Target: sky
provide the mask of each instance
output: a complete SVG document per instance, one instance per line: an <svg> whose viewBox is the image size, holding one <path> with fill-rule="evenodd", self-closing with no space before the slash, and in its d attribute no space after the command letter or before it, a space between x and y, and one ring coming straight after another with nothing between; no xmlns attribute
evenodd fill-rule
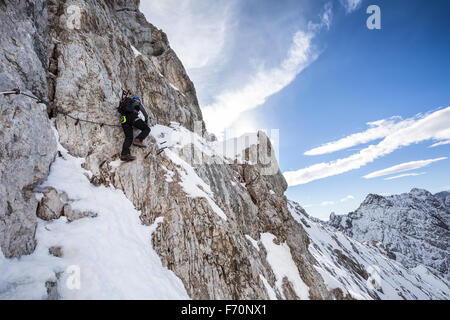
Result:
<svg viewBox="0 0 450 320"><path fill-rule="evenodd" d="M313 216L326 220L330 213L345 214L356 209L369 193L387 195L408 192L415 187L428 189L432 193L450 189L450 55L450 2L446 0L282 0L278 1L264 0L176 0L154 1L141 0L141 10L152 23L167 33L170 43L182 61L195 85L208 130L220 137L225 129L241 134L260 129L279 129L279 165L289 185L286 196L298 202ZM381 16L381 29L369 29L365 22L372 15L366 12L370 5L378 5Z"/></svg>

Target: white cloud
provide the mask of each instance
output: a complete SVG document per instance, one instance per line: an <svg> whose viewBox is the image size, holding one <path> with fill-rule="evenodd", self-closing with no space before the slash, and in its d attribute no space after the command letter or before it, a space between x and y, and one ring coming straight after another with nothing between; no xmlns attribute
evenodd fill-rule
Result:
<svg viewBox="0 0 450 320"><path fill-rule="evenodd" d="M302 207L307 208L322 206L323 207L332 206L336 204L346 202L355 199L353 195L347 195L347 196L343 198L338 201L323 201L319 204L311 204L305 205Z"/></svg>
<svg viewBox="0 0 450 320"><path fill-rule="evenodd" d="M332 13L333 6L331 2L327 2L329 3L326 3L323 9L323 12L319 15L320 19L320 23L313 23L311 20L308 24L308 29L313 32L319 32L322 28L326 28L328 30L330 29L332 21L333 14Z"/></svg>
<svg viewBox="0 0 450 320"><path fill-rule="evenodd" d="M353 195L349 195L345 197L341 199L340 198L340 202L345 202L355 199Z"/></svg>
<svg viewBox="0 0 450 320"><path fill-rule="evenodd" d="M312 181L344 173L353 170L358 169L367 164L372 162L381 157L391 153L400 148L413 144L429 140L439 140L450 139L450 107L443 109L424 115L418 116L405 127L390 133L383 140L377 144L368 146L359 152L348 157L339 159L329 162L320 163L295 171L283 172L289 186L304 184Z"/></svg>
<svg viewBox="0 0 450 320"><path fill-rule="evenodd" d="M189 71L195 69L200 69L212 65L216 65L218 61L225 58L225 46L227 38L231 34L229 30L235 14L236 1L232 0L220 0L212 2L201 0L166 0L162 1L141 1L140 9L151 23L160 28L167 34L172 47L180 58L185 68Z"/></svg>
<svg viewBox="0 0 450 320"><path fill-rule="evenodd" d="M413 123L416 119L409 119L402 121L400 117L392 117L392 118L366 123L370 128L362 132L352 134L336 141L330 142L318 147L307 151L303 154L310 156L326 154L349 148L375 140L383 138L392 133L400 129L407 127Z"/></svg>
<svg viewBox="0 0 450 320"><path fill-rule="evenodd" d="M438 146L450 144L450 140L444 140L446 141L441 141L433 144L430 146L428 147L431 148L436 147Z"/></svg>
<svg viewBox="0 0 450 320"><path fill-rule="evenodd" d="M212 2L201 0L167 0L163 1L141 1L140 9L145 14L149 21L166 32L170 40L171 45L179 56L196 86L200 101L208 101L209 105L201 108L208 130L219 135L223 130L232 126L242 113L264 104L268 97L280 91L292 82L299 73L317 58L317 53L312 49L311 42L315 34L322 29L329 29L332 22L332 2L326 3L319 17L320 21L307 31L298 31L293 36L292 42L285 59L278 67L268 68L259 68L250 79L246 78L238 89L230 89L226 86L219 91L214 76L220 70L226 66L233 46L234 33L243 31L238 29L239 19L240 2L233 0L220 0ZM239 129L255 129L256 125L253 120L252 123L238 124Z"/></svg>
<svg viewBox="0 0 450 320"><path fill-rule="evenodd" d="M362 1L363 0L340 0L340 2L344 7L345 8L347 13L350 13L354 11L358 8Z"/></svg>
<svg viewBox="0 0 450 320"><path fill-rule="evenodd" d="M273 69L260 71L246 84L242 88L232 91L226 91L216 96L214 103L203 108L202 111L208 130L219 135L225 129L231 126L233 122L239 118L240 114L264 104L268 97L280 91L294 80L297 75L316 59L317 56L311 46L311 41L314 36L312 33L306 33L302 31L297 31L294 36L292 44L289 50L288 55L281 65Z"/></svg>
<svg viewBox="0 0 450 320"><path fill-rule="evenodd" d="M384 180L391 180L400 178L404 177L415 176L419 176L427 173L425 172L422 172L418 173L408 173L394 176L390 177L384 178Z"/></svg>
<svg viewBox="0 0 450 320"><path fill-rule="evenodd" d="M364 176L365 179L370 179L384 176L403 172L410 171L425 167L431 164L432 163L440 161L447 159L447 157L442 157L438 158L425 160L413 161L404 163L397 165L381 170L376 171L371 173Z"/></svg>
<svg viewBox="0 0 450 320"><path fill-rule="evenodd" d="M264 104L267 98L280 91L292 82L296 77L301 72L318 57L318 53L312 48L312 41L316 34L324 28L329 29L332 21L332 3L329 2L324 5L323 11L319 16L321 21L316 24L310 22L308 25L308 32L300 30L295 33L293 37L292 42L286 57L279 66L271 69L262 68L245 84L241 88L232 90L226 90L216 96L211 104L203 108L202 111L208 130L220 136L224 129L229 128L239 118L242 113L253 109Z"/></svg>

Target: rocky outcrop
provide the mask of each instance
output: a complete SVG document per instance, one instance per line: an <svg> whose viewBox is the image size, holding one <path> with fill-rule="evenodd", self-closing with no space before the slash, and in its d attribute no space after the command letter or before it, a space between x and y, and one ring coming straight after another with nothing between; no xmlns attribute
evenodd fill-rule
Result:
<svg viewBox="0 0 450 320"><path fill-rule="evenodd" d="M59 141L73 156L86 158L83 167L92 173L89 177L93 184L111 186L122 190L141 212L141 222L151 226L159 216L165 218L153 234L153 246L160 256L163 263L182 280L189 295L196 299L267 299L272 291L280 298L329 298L320 276L310 263L314 260L305 248L309 240L301 227L288 213L284 194L286 184L273 155L269 152L276 169L271 175L264 176L264 168L255 163L231 163L215 154L203 155L194 143L178 143L160 157L156 156L156 135L147 150L136 150L137 161L130 164L116 164L123 140L121 127L94 125L77 121L59 114L52 114ZM142 97L151 117L161 125L171 125L174 132L189 129L207 137L194 87L181 63L171 48L164 33L148 23L138 9L139 2L109 1L102 3L95 1L53 1L47 3L48 19L45 28L47 41L44 48L48 59L39 82L46 90L45 78L48 71L48 98L63 111L77 118L113 124L119 123L116 108L122 88L131 88ZM41 195L37 212L39 218L50 221L65 216L71 222L70 199L64 193L47 186L47 190L38 190ZM273 245L288 250L298 271L298 278L292 279L285 275L275 272L268 260L268 247ZM186 184L186 176L197 179L196 192L205 193L204 197L190 194ZM192 164L193 153L215 160L187 166L182 163ZM55 297L53 280L46 285L50 295ZM261 242L262 233L277 243ZM248 153L259 152L257 145L248 148ZM42 111L43 122L50 128L50 122ZM298 284L304 282L306 289L299 293ZM35 219L36 207L27 212ZM260 244L257 250L248 236ZM267 137L261 134L259 140L267 143ZM36 57L28 57L29 63L36 62ZM8 3L8 10L13 10L13 6ZM206 140L200 138L201 143L207 144Z"/></svg>
<svg viewBox="0 0 450 320"><path fill-rule="evenodd" d="M67 218L68 222L72 222L79 219L87 217L96 217L96 213L76 210L73 209L70 203L71 201L68 197L66 193L62 192L61 194L57 192L54 188L50 187L44 190L41 190L42 193L38 193L41 198L39 202L37 210L37 216L41 219L46 221L50 221L58 219L63 216Z"/></svg>
<svg viewBox="0 0 450 320"><path fill-rule="evenodd" d="M426 190L418 189L413 189L408 193L384 197L379 195L369 194L357 210L346 215L341 216L331 215L328 224L361 242L376 241L382 244L400 262L406 266L412 268L419 264L423 264L444 277L449 278L450 258L448 249L450 245L450 211L444 206L443 197L435 196Z"/></svg>
<svg viewBox="0 0 450 320"><path fill-rule="evenodd" d="M37 221L35 216L38 203L32 189L46 177L56 152L56 143L45 108L21 96L12 95L8 97L0 95L0 247L3 254L9 258L32 253L36 245L35 233ZM0 45L1 49L0 60L0 91L20 88L26 92L32 91L43 95L47 94L47 70L49 62L45 49L45 44L48 39L45 31L47 26L45 1L0 1Z"/></svg>
<svg viewBox="0 0 450 320"><path fill-rule="evenodd" d="M441 191L443 192L436 193L434 196L440 201L443 206L450 210L450 192L448 191Z"/></svg>
<svg viewBox="0 0 450 320"><path fill-rule="evenodd" d="M17 5L3 1L2 20L9 29L1 35L5 55L14 40L34 48L19 61L11 54L6 65L12 80L4 86L28 87L37 94L44 95L63 112L73 117L106 124L100 125L75 120L60 113L51 112L48 119L45 109L31 114L39 106L19 97L9 98L8 103L21 103L19 111L10 121L2 121L8 154L2 157L1 205L5 208L0 233L3 253L8 257L32 253L35 245L34 232L37 214L41 239L35 255L26 261L14 260L15 266L27 271L34 260L51 264L51 269L39 264L40 270L34 283L25 283L27 290L16 290L34 297L44 292L49 299L72 297L65 287L59 287L67 278L65 262L83 264L93 279L97 279L95 263L110 253L118 270L101 267L113 278L129 276L128 271L117 267L130 268L136 258L141 278L156 281L147 272L165 275L178 294L169 293L163 297L190 297L194 299L316 299L379 298L370 287L362 295L352 296L350 290L330 285L321 269L321 256L311 251L313 237L306 229L315 225L316 220L299 219L290 212L284 193L287 187L268 137L261 131L253 137L253 142L239 149L240 160L220 153L205 129L194 87L163 32L149 23L139 11L139 1L51 0L31 8L28 1L22 1ZM131 163L121 163L118 157L123 141L123 132L118 123L117 106L121 89L131 89L142 98L154 122L148 148L132 150L138 159ZM350 255L345 247L337 245L333 251L341 268L351 269L350 278L356 276L355 287L372 276L366 265ZM128 290L127 294L155 297L139 279L126 278L141 290ZM99 237L84 233L95 220L106 234ZM55 154L52 125L60 145L50 176L42 185ZM16 285L0 281L0 296L16 296L8 290ZM124 239L113 239L114 249L105 253L101 244L109 247L108 231ZM30 136L27 144L14 137L15 129ZM114 254L117 246L127 255L127 264ZM157 272L161 263L176 275L173 280L169 272ZM21 30L35 33L38 40L30 40ZM111 224L107 217L113 217L125 225ZM72 235L83 244L64 238L76 229ZM155 250L135 248L143 242ZM156 152L164 143L167 148L160 156ZM83 256L82 244L91 255ZM5 117L11 116L1 102ZM133 251L125 250L127 239ZM6 264L0 255L0 270ZM66 180L82 189L74 190ZM20 63L39 70L24 69ZM177 281L183 285L186 293L179 289ZM142 229L140 223L148 227L151 232ZM94 289L88 293L105 294ZM31 13L42 10L40 17ZM16 156L10 151L20 148ZM16 47L17 56L24 53ZM16 120L14 129L8 124ZM407 293L407 297L423 297ZM10 16L22 19L18 23ZM18 30L12 30L15 21ZM427 293L431 289L423 285Z"/></svg>
<svg viewBox="0 0 450 320"><path fill-rule="evenodd" d="M268 293L259 275L263 275L274 286L276 278L267 262L264 250L256 251L244 235L250 235L258 241L261 233L268 232L275 235L278 242L289 246L304 281L310 288L310 298L328 298L328 293L311 263L313 259L304 248L308 240L301 228L289 215L283 193L287 186L280 172L272 176L262 177L258 166L244 165L231 166L226 163L199 165L194 170L211 189L216 205L227 215L227 222L219 217L206 198L190 198L179 184L183 177L178 164L164 156L157 158L154 144L145 151L136 151L138 159L135 163L112 168L111 163L118 157L123 139L121 129L87 125L57 116L56 124L62 145L73 155L86 158L85 168L93 173L91 181L97 184L111 185L124 191L127 196L142 212L141 221L150 226L158 216L166 218L153 235L153 245L163 261L183 282L190 296L197 299L255 299L268 298ZM59 14L64 12L64 2L49 2L49 21L59 26L51 28L58 71L55 79L54 102L72 115L93 120L101 119L109 123L117 122L116 106L121 88L133 88L141 96L157 123L167 125L173 120L188 129L203 133L204 127L194 88L181 63L170 47L165 35L145 20L134 2L109 1L105 7L89 1L83 3L81 28L77 30L64 29ZM289 287L287 278L284 287L276 290L279 297L298 298ZM179 152L184 161L191 162L189 149L196 148L189 143ZM166 170L175 173L171 182L167 182ZM135 57L131 45L141 52Z"/></svg>
<svg viewBox="0 0 450 320"><path fill-rule="evenodd" d="M447 281L422 265L414 268L405 267L389 252L383 244L377 241L359 242L336 230L327 223L309 216L297 202L289 201L289 208L292 215L303 227L310 239L309 250L316 260L315 266L323 278L328 289L336 299L429 299L442 299L447 300L450 296L450 285Z"/></svg>

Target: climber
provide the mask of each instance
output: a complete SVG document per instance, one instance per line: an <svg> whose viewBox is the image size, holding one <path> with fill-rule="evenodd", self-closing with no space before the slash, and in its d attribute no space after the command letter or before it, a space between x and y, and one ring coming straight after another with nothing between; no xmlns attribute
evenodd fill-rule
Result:
<svg viewBox="0 0 450 320"><path fill-rule="evenodd" d="M120 159L123 161L132 161L136 159L136 157L130 154L130 147L132 144L143 149L147 146L143 144L143 141L149 134L151 130L148 124L148 115L143 106L139 97L135 96L131 98L126 97L121 100L118 111L121 113L121 124L125 134L125 138ZM141 130L141 133L133 140L133 127Z"/></svg>

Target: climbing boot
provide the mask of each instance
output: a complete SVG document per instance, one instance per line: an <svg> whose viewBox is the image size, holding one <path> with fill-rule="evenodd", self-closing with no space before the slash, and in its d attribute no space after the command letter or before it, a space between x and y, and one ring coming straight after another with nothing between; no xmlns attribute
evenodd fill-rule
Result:
<svg viewBox="0 0 450 320"><path fill-rule="evenodd" d="M121 155L120 159L123 161L129 162L132 161L136 160L136 157L129 154L130 155Z"/></svg>
<svg viewBox="0 0 450 320"><path fill-rule="evenodd" d="M143 141L135 138L133 141L133 145L141 148L146 148L146 146L147 145L143 144Z"/></svg>

